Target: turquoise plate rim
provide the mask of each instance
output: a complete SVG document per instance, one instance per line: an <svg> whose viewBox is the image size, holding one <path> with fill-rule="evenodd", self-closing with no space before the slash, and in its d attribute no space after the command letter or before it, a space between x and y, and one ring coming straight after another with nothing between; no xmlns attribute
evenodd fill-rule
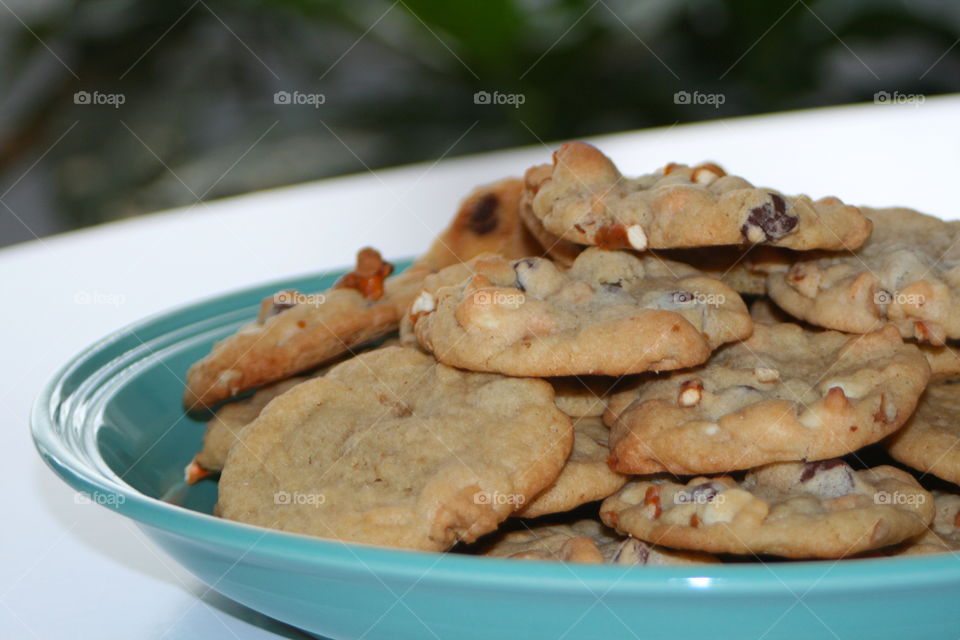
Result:
<svg viewBox="0 0 960 640"><path fill-rule="evenodd" d="M942 554L927 556L791 562L704 565L696 567L647 567L641 572L609 566L514 561L447 553L441 554L388 548L337 541L271 530L217 518L150 497L104 472L105 464L88 432L67 442L57 421L63 385L71 373L124 338L187 314L214 317L228 312L211 313L215 307L232 306L231 311L246 308L277 289L305 287L322 278L336 277L345 272L341 269L254 285L190 302L154 314L111 333L81 351L55 372L37 397L31 412L31 433L42 460L74 490L110 497L98 503L135 521L198 542L233 548L251 561L267 562L271 559L297 563L308 569L373 572L379 576L414 577L429 583L445 583L463 586L530 589L546 593L583 589L614 589L621 593L760 595L784 588L799 593L815 587L820 591L843 592L944 585L952 588L960 578L960 555ZM409 260L397 264L405 268Z"/></svg>

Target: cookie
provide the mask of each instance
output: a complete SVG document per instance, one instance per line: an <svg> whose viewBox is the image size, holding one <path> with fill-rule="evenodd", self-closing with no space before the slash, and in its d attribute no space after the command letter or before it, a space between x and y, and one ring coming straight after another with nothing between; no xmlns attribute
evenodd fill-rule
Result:
<svg viewBox="0 0 960 640"><path fill-rule="evenodd" d="M671 164L656 173L635 178L625 178L610 159L593 146L579 142L564 144L554 153L552 168L533 167L525 178L528 189L537 192L532 201L532 211L547 231L572 243L601 246L607 248L662 249L761 243L794 249L852 249L860 246L870 234L870 223L858 209L832 197L814 201L806 196L787 196L769 189L755 187L742 178L726 174L718 165L706 164L695 167Z"/></svg>
<svg viewBox="0 0 960 640"><path fill-rule="evenodd" d="M218 510L222 517L255 525L327 538L412 549L442 551L459 541L471 542L491 530L557 479L573 445L573 429L568 417L555 407L552 388L544 381L465 372L435 362L430 356L408 348L390 347L365 353L332 368L325 376L304 382L271 402L244 433L245 445L231 449L220 479Z"/></svg>
<svg viewBox="0 0 960 640"><path fill-rule="evenodd" d="M294 376L395 331L402 315L417 292L428 270L421 267L412 267L402 274L388 278L393 268L375 250L367 248L358 252L357 267L331 289L321 294L306 294L295 291L282 291L265 299L255 320L243 326L233 335L217 343L208 355L189 368L184 403L189 408L211 407L224 400L245 391Z"/></svg>
<svg viewBox="0 0 960 640"><path fill-rule="evenodd" d="M594 520L585 519L569 524L546 524L530 526L501 535L482 552L484 556L503 558L581 563L600 563L631 566L640 565L660 566L706 564L717 563L717 559L707 554L675 550L648 544L634 538L623 538L614 531Z"/></svg>
<svg viewBox="0 0 960 640"><path fill-rule="evenodd" d="M942 346L947 338L960 339L960 221L948 222L908 209L864 209L864 213L872 221L874 229L871 238L856 252L818 252L800 257L786 273L770 273L767 284L768 293L777 305L793 316L822 327L853 333L867 333L887 323L894 324L903 336Z"/></svg>
<svg viewBox="0 0 960 640"><path fill-rule="evenodd" d="M940 382L960 378L960 349L951 345L945 345L937 346L926 343L918 345L927 359L931 369L931 382Z"/></svg>
<svg viewBox="0 0 960 640"><path fill-rule="evenodd" d="M921 535L893 548L889 549L885 555L891 556L912 555L922 555L960 551L960 495L934 490L932 492L935 510L934 518L928 529Z"/></svg>
<svg viewBox="0 0 960 640"><path fill-rule="evenodd" d="M186 471L187 482L192 484L204 476L220 471L231 448L242 439L243 430L256 419L269 402L301 383L309 379L308 377L295 377L287 380L268 385L258 390L249 398L226 404L219 408L207 424L203 439L202 449L196 455Z"/></svg>
<svg viewBox="0 0 960 640"><path fill-rule="evenodd" d="M772 462L826 459L844 455L888 436L908 420L925 388L930 373L927 361L915 345L906 344L892 326L861 336L829 331L811 332L793 324L756 325L750 339L721 348L705 365L638 381L634 388L613 394L604 417L610 426L611 467L623 473L642 474L666 471L678 475L718 473L761 466Z"/></svg>
<svg viewBox="0 0 960 640"><path fill-rule="evenodd" d="M360 250L356 270L345 276L333 289L320 294L302 294L298 292L281 292L264 301L257 319L241 328L237 333L216 344L210 354L192 366L188 372L184 403L189 408L208 407L244 391L290 377L353 350L357 346L395 331L406 308L419 291L425 277L436 270L465 261L489 250L514 258L540 254L542 250L520 221L518 208L524 185L520 179L507 179L475 190L464 200L451 224L434 242L431 248L404 273L388 278L393 268L371 249Z"/></svg>
<svg viewBox="0 0 960 640"><path fill-rule="evenodd" d="M544 249L523 223L519 214L520 202L524 192L524 182L518 178L507 178L492 184L476 188L461 204L457 213L447 229L436 238L428 251L417 260L416 264L427 267L434 271L465 261L486 252L499 253L507 257L518 258L543 254Z"/></svg>
<svg viewBox="0 0 960 640"><path fill-rule="evenodd" d="M586 503L604 499L618 490L627 482L627 477L610 469L607 463L609 431L600 418L585 417L574 422L574 444L570 455L558 477L551 485L516 512L515 516L529 518L568 511Z"/></svg>
<svg viewBox="0 0 960 640"><path fill-rule="evenodd" d="M634 480L601 505L601 518L608 526L646 541L676 548L745 555L772 555L793 558L840 558L898 543L922 533L934 516L933 498L908 473L887 465L857 472L839 459L806 463L777 463L748 472L740 483L729 477L695 477L685 485L671 480Z"/></svg>
<svg viewBox="0 0 960 640"><path fill-rule="evenodd" d="M540 220L533 212L532 204L540 184L548 177L552 170L548 164L530 169L525 176L525 189L520 204L519 215L526 228L544 249L546 255L559 264L566 266L570 266L585 247L562 238L546 230Z"/></svg>
<svg viewBox="0 0 960 640"><path fill-rule="evenodd" d="M894 434L886 444L890 455L900 462L925 473L929 473L955 484L960 484L960 383L945 382L930 385L921 399L916 411L901 430Z"/></svg>
<svg viewBox="0 0 960 640"><path fill-rule="evenodd" d="M720 344L747 337L753 328L744 303L732 289L684 264L667 262L655 257L591 248L581 254L567 271L547 259L533 258L514 261L495 256L471 261L473 276L460 285L423 293L410 306L411 323L419 344L446 364L476 371L486 371L518 376L617 375L698 365Z"/></svg>
<svg viewBox="0 0 960 640"><path fill-rule="evenodd" d="M631 378L618 378L603 376L570 376L553 378L548 380L554 388L556 404L564 413L573 418L602 417L606 409L608 397L616 390L629 382Z"/></svg>

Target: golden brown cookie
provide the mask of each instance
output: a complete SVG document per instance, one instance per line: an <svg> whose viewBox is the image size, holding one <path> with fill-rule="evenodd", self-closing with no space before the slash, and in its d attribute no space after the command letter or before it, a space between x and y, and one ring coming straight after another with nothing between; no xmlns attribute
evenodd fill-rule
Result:
<svg viewBox="0 0 960 640"><path fill-rule="evenodd" d="M610 469L607 463L609 431L600 418L585 417L574 421L574 444L570 455L557 479L548 487L516 512L515 516L529 518L568 511L586 503L604 499L618 490L627 482L627 477Z"/></svg>
<svg viewBox="0 0 960 640"><path fill-rule="evenodd" d="M960 339L960 221L947 222L909 209L863 209L864 213L873 223L873 234L861 248L854 252L817 252L801 256L787 272L770 273L767 284L769 295L777 305L795 317L823 327L853 333L866 333L888 323L896 325L902 336L941 346L947 338Z"/></svg>
<svg viewBox="0 0 960 640"><path fill-rule="evenodd" d="M902 428L887 441L887 450L896 460L925 473L931 473L947 481L960 485L960 383L941 382L930 385L920 400L916 411Z"/></svg>
<svg viewBox="0 0 960 640"><path fill-rule="evenodd" d="M839 459L807 463L778 463L750 471L740 483L729 477L695 477L685 485L673 480L637 480L629 483L620 491L603 502L600 518L609 526L643 540L682 549L746 555L774 555L792 558L841 558L898 543L922 533L934 517L933 498L905 471L886 466L856 472Z"/></svg>
<svg viewBox="0 0 960 640"><path fill-rule="evenodd" d="M611 466L620 472L639 474L667 471L679 475L705 474L752 468L772 462L825 459L844 455L890 435L908 420L930 377L927 361L915 345L905 344L892 326L861 336L828 331L808 331L795 324L757 325L750 339L723 347L703 366L639 380L633 388L616 393L610 399L605 419L611 426Z"/></svg>
<svg viewBox="0 0 960 640"><path fill-rule="evenodd" d="M552 168L535 167L527 172L527 191L535 191L531 209L547 231L570 242L611 248L662 249L761 243L794 249L852 249L860 246L870 234L870 223L858 209L832 197L814 201L806 196L786 196L770 189L755 187L742 178L729 175L713 163L693 167L671 164L657 173L633 178L624 177L610 159L593 146L580 142L564 144L554 153Z"/></svg>
<svg viewBox="0 0 960 640"><path fill-rule="evenodd" d="M680 368L700 364L719 344L747 337L753 328L744 303L732 289L684 264L668 262L656 257L591 248L581 254L569 270L563 270L548 259L534 258L512 261L495 256L478 258L470 263L474 275L460 285L440 288L435 295L425 291L413 302L409 312L418 343L444 363L476 371L490 371L521 376L614 375Z"/></svg>
<svg viewBox="0 0 960 640"><path fill-rule="evenodd" d="M459 541L471 542L492 529L557 479L573 444L573 429L568 417L555 407L552 388L544 381L465 372L435 362L430 356L408 348L390 347L365 353L332 368L325 376L304 382L271 402L244 433L244 446L231 449L220 479L218 510L222 517L265 527L335 539L413 549L442 551Z"/></svg>

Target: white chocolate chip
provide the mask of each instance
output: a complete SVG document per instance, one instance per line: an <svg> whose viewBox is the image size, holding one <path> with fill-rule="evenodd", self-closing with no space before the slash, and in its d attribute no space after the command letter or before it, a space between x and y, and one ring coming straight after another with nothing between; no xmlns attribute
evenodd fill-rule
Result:
<svg viewBox="0 0 960 640"><path fill-rule="evenodd" d="M758 367L754 369L754 374L758 381L762 383L772 383L777 381L781 375L778 369L766 367Z"/></svg>
<svg viewBox="0 0 960 640"><path fill-rule="evenodd" d="M711 436L716 435L719 431L719 425L715 424L716 423L711 423L705 427L704 432L706 435Z"/></svg>
<svg viewBox="0 0 960 640"><path fill-rule="evenodd" d="M433 295L426 291L422 291L414 301L411 306L410 311L411 316L421 313L429 313L434 311L436 307L436 301Z"/></svg>
<svg viewBox="0 0 960 640"><path fill-rule="evenodd" d="M703 507L702 512L701 522L706 525L722 522L726 523L731 522L740 510L747 504L756 499L749 492L738 488L731 488L718 494Z"/></svg>
<svg viewBox="0 0 960 640"><path fill-rule="evenodd" d="M703 386L701 380L688 380L682 384L677 400L677 404L681 407L687 408L696 406L701 402Z"/></svg>
<svg viewBox="0 0 960 640"><path fill-rule="evenodd" d="M647 237L643 229L640 225L631 225L627 227L627 240L634 249L641 250L645 250L647 246Z"/></svg>

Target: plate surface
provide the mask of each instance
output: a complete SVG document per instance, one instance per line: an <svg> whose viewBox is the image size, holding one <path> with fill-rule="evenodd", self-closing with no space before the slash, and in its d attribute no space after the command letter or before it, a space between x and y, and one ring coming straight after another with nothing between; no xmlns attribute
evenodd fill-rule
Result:
<svg viewBox="0 0 960 640"><path fill-rule="evenodd" d="M247 606L312 633L333 639L512 638L738 638L957 638L960 631L960 556L950 554L912 558L685 567L631 568L514 561L393 550L285 534L218 519L209 515L217 493L212 481L185 487L181 472L201 443L203 424L184 414L180 402L186 368L253 315L261 299L279 289L322 290L331 285L341 272L280 282L211 299L156 316L109 336L77 356L50 381L35 405L31 424L39 453L58 475L91 500L135 520L159 546L214 589Z"/></svg>

